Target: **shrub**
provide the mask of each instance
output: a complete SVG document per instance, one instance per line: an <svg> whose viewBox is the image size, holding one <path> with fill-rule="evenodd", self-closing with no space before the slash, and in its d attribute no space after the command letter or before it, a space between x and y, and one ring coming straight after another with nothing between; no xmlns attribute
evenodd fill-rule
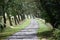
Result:
<svg viewBox="0 0 60 40"><path fill-rule="evenodd" d="M51 32L53 31L46 31L44 32L38 33L37 35L42 37L45 38L51 37L53 33Z"/></svg>
<svg viewBox="0 0 60 40"><path fill-rule="evenodd" d="M4 28L1 23L0 25L0 32L2 32Z"/></svg>
<svg viewBox="0 0 60 40"><path fill-rule="evenodd" d="M55 39L58 40L60 40L60 30L59 29L55 29L54 33L53 31L54 35L53 33Z"/></svg>

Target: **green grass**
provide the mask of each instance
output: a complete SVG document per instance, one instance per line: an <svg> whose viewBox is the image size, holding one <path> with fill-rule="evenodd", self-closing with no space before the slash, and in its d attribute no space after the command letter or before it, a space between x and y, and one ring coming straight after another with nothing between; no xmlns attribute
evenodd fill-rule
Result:
<svg viewBox="0 0 60 40"><path fill-rule="evenodd" d="M49 26L45 24L44 20L40 19L37 19L37 21L39 24L39 28L37 34L39 38L42 38L50 36L51 33L53 28L51 27L53 26Z"/></svg>
<svg viewBox="0 0 60 40"><path fill-rule="evenodd" d="M52 27L48 26L41 20L37 20L39 24L39 27L38 32L41 32L48 31L52 30Z"/></svg>
<svg viewBox="0 0 60 40"><path fill-rule="evenodd" d="M13 28L7 27L4 32L0 33L0 39L7 38L9 36L10 36L15 33L22 30L23 29L29 25L30 21L29 19L25 20L24 21L22 24L18 25Z"/></svg>

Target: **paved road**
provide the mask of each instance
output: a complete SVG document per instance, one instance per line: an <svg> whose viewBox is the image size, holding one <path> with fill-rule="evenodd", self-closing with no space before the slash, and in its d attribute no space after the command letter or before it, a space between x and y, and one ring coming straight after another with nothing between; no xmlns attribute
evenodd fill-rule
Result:
<svg viewBox="0 0 60 40"><path fill-rule="evenodd" d="M38 40L38 38L36 34L37 33L38 25L38 23L34 20L36 19L31 19L31 22L29 26L28 26L23 30L21 30L21 31L14 34L7 39L5 40Z"/></svg>

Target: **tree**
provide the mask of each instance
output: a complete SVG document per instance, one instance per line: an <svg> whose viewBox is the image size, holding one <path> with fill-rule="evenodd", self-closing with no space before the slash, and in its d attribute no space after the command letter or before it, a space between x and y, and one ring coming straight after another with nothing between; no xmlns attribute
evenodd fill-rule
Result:
<svg viewBox="0 0 60 40"><path fill-rule="evenodd" d="M60 17L60 14L59 13L60 11L59 10L60 10L59 8L60 8L60 6L59 6L60 4L59 3L60 1L59 0L40 0L35 2L37 2L37 4L39 4L38 7L41 10L42 13L40 14L43 15L44 19L47 21L50 22L54 28L58 28L59 23L60 24L60 21L59 20L60 20L59 16ZM44 11L45 11L45 12ZM44 12L44 13L43 12Z"/></svg>

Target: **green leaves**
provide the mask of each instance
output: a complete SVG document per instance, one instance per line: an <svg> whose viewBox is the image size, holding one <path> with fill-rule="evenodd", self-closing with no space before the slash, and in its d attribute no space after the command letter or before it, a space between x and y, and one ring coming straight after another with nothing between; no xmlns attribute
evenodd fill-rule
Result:
<svg viewBox="0 0 60 40"><path fill-rule="evenodd" d="M40 11L41 9L41 14L40 12L41 15L40 16L44 19L49 22L56 28L59 23L60 25L60 22L56 22L59 20L60 20L59 16L60 18L60 10L59 12L60 8L60 5L59 7L60 3L59 4L60 1L58 0L39 0L35 3L37 3L37 7L38 7Z"/></svg>

